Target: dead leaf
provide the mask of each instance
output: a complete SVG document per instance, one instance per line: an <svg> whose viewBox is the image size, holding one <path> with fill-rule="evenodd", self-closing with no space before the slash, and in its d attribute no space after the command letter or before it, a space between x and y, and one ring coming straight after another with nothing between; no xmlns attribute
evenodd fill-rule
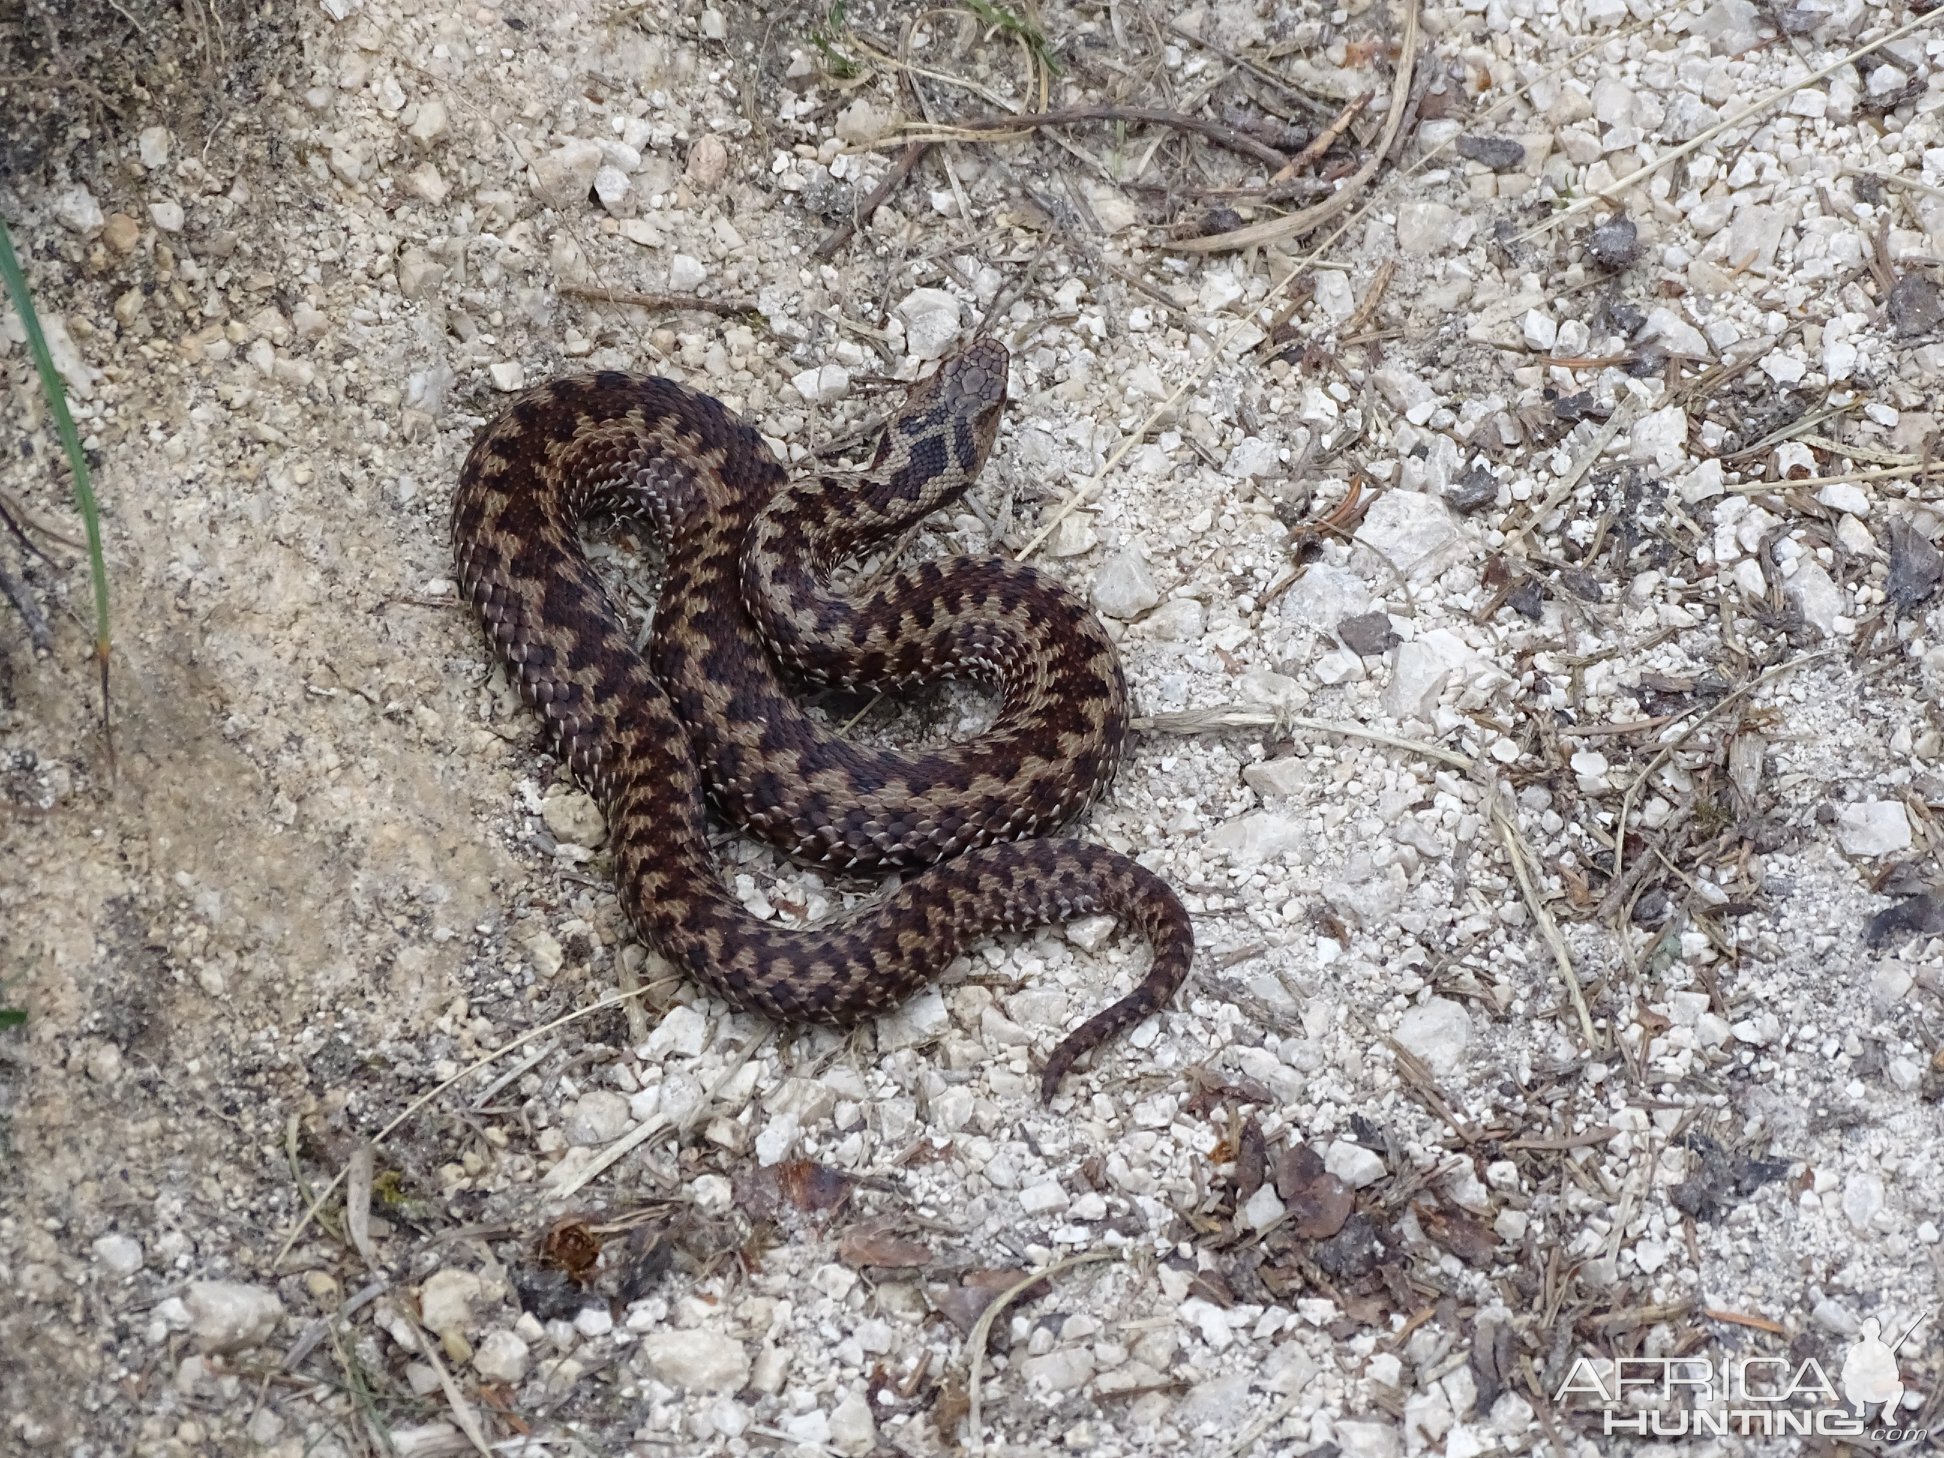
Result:
<svg viewBox="0 0 1944 1458"><path fill-rule="evenodd" d="M915 1268L930 1265L933 1254L927 1245L899 1236L882 1223L858 1227L845 1233L839 1243L838 1254L842 1262L855 1268Z"/></svg>

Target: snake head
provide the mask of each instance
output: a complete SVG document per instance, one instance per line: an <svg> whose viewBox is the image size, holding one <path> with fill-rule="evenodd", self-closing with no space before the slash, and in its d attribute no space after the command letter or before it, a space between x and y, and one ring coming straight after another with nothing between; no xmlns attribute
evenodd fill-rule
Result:
<svg viewBox="0 0 1944 1458"><path fill-rule="evenodd" d="M949 454L949 461L939 463L967 482L980 472L996 440L1007 391L1009 352L996 337L981 334L959 351L945 358L933 375L915 384L891 421L873 464L883 464L894 452L900 439L910 443L924 437L936 437Z"/></svg>

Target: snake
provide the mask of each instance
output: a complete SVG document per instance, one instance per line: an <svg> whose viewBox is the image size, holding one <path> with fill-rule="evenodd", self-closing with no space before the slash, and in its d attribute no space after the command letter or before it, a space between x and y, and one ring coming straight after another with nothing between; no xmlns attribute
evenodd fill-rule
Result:
<svg viewBox="0 0 1944 1458"><path fill-rule="evenodd" d="M994 448L1005 398L1009 357L1000 341L982 335L907 392L864 471L789 474L757 432L717 399L658 376L611 370L559 378L520 394L474 438L452 500L456 578L509 677L604 814L621 903L642 940L731 1006L788 1023L854 1024L885 1012L936 979L963 950L992 935L1109 913L1147 939L1153 960L1134 988L1063 1036L1042 1066L1040 1094L1049 1103L1077 1060L1167 1004L1190 970L1195 940L1188 912L1164 879L1121 852L1071 837L1030 838L1067 823L1101 793L1123 758L1127 695L1115 646L1086 605L1044 572L997 556L916 562L861 592L844 593L832 581L841 564L964 494ZM784 676L812 684L893 691L945 680L973 681L999 693L999 712L979 739L914 754L862 745L818 727ZM842 871L900 871L903 879L873 902L803 928L758 918L725 883L709 837L709 805L797 860ZM584 547L582 531L599 518L642 520L659 535L667 560L646 652L629 635Z"/></svg>

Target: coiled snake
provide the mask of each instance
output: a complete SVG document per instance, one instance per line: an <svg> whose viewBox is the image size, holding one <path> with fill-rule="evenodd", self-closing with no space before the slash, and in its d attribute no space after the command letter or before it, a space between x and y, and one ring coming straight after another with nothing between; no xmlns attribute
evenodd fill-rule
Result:
<svg viewBox="0 0 1944 1458"><path fill-rule="evenodd" d="M789 479L757 433L715 400L659 378L603 371L531 389L479 434L464 464L452 511L459 582L526 701L541 711L565 759L604 807L623 903L643 939L733 1005L789 1021L848 1023L883 1011L936 976L967 945L990 933L1109 912L1138 927L1155 951L1150 971L1132 991L1065 1036L1044 1065L1041 1094L1049 1100L1076 1059L1163 1005L1186 976L1194 944L1187 912L1164 881L1120 853L1070 838L1004 843L1069 821L1108 783L1121 756L1127 700L1115 648L1086 606L1041 573L1000 558L956 558L910 566L855 600L830 589L831 569L964 493L991 450L1004 401L1007 355L996 341L981 338L910 391L864 473ZM804 678L856 688L895 689L950 678L986 683L1002 695L997 720L979 740L913 756L871 749L822 732L782 685L772 654ZM723 883L706 837L705 794L734 821L800 859L847 870L927 868L873 904L801 931L757 919ZM647 517L666 541L668 562L648 661L628 639L580 543L581 523L597 515Z"/></svg>

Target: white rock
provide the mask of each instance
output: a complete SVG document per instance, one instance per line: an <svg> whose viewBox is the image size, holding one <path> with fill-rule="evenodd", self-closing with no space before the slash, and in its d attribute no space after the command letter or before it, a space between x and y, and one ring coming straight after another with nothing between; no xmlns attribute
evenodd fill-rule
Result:
<svg viewBox="0 0 1944 1458"><path fill-rule="evenodd" d="M877 1430L868 1399L861 1391L852 1390L833 1408L829 1416L828 1428L830 1445L847 1458L859 1458L874 1451L877 1446Z"/></svg>
<svg viewBox="0 0 1944 1458"><path fill-rule="evenodd" d="M558 840L582 846L597 845L605 832L604 821L597 803L584 790L561 788L550 793L542 802L541 819L548 829Z"/></svg>
<svg viewBox="0 0 1944 1458"><path fill-rule="evenodd" d="M951 1015L937 987L930 987L903 1002L876 1021L878 1043L881 1054L904 1048L918 1047L934 1041L951 1027Z"/></svg>
<svg viewBox="0 0 1944 1458"><path fill-rule="evenodd" d="M285 1310L275 1291L243 1283L222 1281L198 1281L190 1283L184 1299L191 1337L202 1352L231 1353L262 1343L273 1333Z"/></svg>
<svg viewBox="0 0 1944 1458"><path fill-rule="evenodd" d="M576 1313L573 1323L575 1331L584 1337L595 1338L607 1335L613 1328L612 1316L604 1306L589 1306Z"/></svg>
<svg viewBox="0 0 1944 1458"><path fill-rule="evenodd" d="M1077 1391L1092 1378L1096 1367L1090 1350L1083 1347L1061 1347L1040 1356L1027 1357L1020 1364L1021 1375L1029 1385L1048 1392L1061 1393Z"/></svg>
<svg viewBox="0 0 1944 1458"><path fill-rule="evenodd" d="M1361 1146L1345 1140L1335 1140L1325 1149L1324 1164L1327 1171L1354 1188L1364 1188L1385 1175L1385 1167L1381 1156Z"/></svg>
<svg viewBox="0 0 1944 1458"><path fill-rule="evenodd" d="M907 354L918 360L936 359L947 353L958 337L961 325L961 307L957 298L947 291L933 288L919 288L906 295L894 308L894 312L905 324Z"/></svg>
<svg viewBox="0 0 1944 1458"><path fill-rule="evenodd" d="M86 237L91 237L100 232L105 224L105 216L98 202L86 186L75 186L60 193L53 200L52 207L53 217L63 228Z"/></svg>
<svg viewBox="0 0 1944 1458"><path fill-rule="evenodd" d="M476 1371L487 1380L513 1386L523 1380L529 1368L530 1352L528 1344L513 1332L501 1329L488 1333L474 1350L472 1363Z"/></svg>
<svg viewBox="0 0 1944 1458"><path fill-rule="evenodd" d="M667 1331L644 1334L639 1346L641 1364L651 1376L674 1387L690 1392L735 1392L745 1385L750 1375L750 1359L741 1342L707 1330Z"/></svg>
<svg viewBox="0 0 1944 1458"><path fill-rule="evenodd" d="M1895 853L1908 849L1912 842L1912 833L1906 809L1901 802L1872 800L1838 807L1836 819L1837 837L1842 849L1851 856L1876 857Z"/></svg>
<svg viewBox="0 0 1944 1458"><path fill-rule="evenodd" d="M1551 353L1557 341L1559 330L1558 322L1542 310L1534 308L1528 311L1524 317L1522 329L1525 341L1529 348L1540 353Z"/></svg>
<svg viewBox="0 0 1944 1458"><path fill-rule="evenodd" d="M1657 342L1670 352L1706 358L1712 353L1706 338L1699 330L1671 308L1660 306L1650 311L1640 335L1642 342ZM1685 447L1685 422L1683 418L1681 445ZM1666 432L1666 426L1657 427L1657 433Z"/></svg>
<svg viewBox="0 0 1944 1458"><path fill-rule="evenodd" d="M165 165L171 151L172 135L167 127L155 125L143 129L138 136L138 156L144 168L153 171Z"/></svg>
<svg viewBox="0 0 1944 1458"><path fill-rule="evenodd" d="M1252 435L1244 438L1230 450L1222 466L1222 474L1232 480L1257 479L1275 474L1280 466L1280 452L1275 443Z"/></svg>
<svg viewBox="0 0 1944 1458"><path fill-rule="evenodd" d="M185 223L185 215L182 206L172 199L162 199L150 204L149 210L152 221L160 232L175 234L181 231Z"/></svg>
<svg viewBox="0 0 1944 1458"><path fill-rule="evenodd" d="M1343 1458L1401 1458L1404 1451L1399 1431L1390 1423L1358 1420L1339 1420L1333 1424L1335 1440Z"/></svg>
<svg viewBox="0 0 1944 1458"><path fill-rule="evenodd" d="M1266 1230L1282 1217L1285 1208L1272 1184L1264 1183L1248 1200L1240 1213L1242 1222L1246 1227L1258 1231Z"/></svg>
<svg viewBox="0 0 1944 1458"><path fill-rule="evenodd" d="M1336 649L1324 654L1310 668L1318 680L1326 686L1334 686L1350 681L1360 681L1367 676L1360 656L1346 649Z"/></svg>
<svg viewBox="0 0 1944 1458"><path fill-rule="evenodd" d="M1784 596L1797 607L1806 621L1825 636L1833 636L1839 631L1840 623L1848 608L1847 594L1836 585L1823 566L1811 557L1801 561L1793 575L1787 579L1784 588Z"/></svg>
<svg viewBox="0 0 1944 1458"><path fill-rule="evenodd" d="M1842 1206L1845 1219L1852 1229L1860 1234L1869 1232L1877 1215L1886 1207L1885 1186L1881 1177L1868 1173L1861 1173L1852 1176L1846 1181L1842 1196Z"/></svg>
<svg viewBox="0 0 1944 1458"><path fill-rule="evenodd" d="M94 1240L92 1247L97 1259L113 1274L126 1277L133 1274L142 1267L144 1256L141 1244L129 1235L112 1233Z"/></svg>
<svg viewBox="0 0 1944 1458"><path fill-rule="evenodd" d="M1241 772L1244 782L1265 798L1290 798L1300 796L1315 783L1315 774L1305 761L1292 756L1246 765Z"/></svg>
<svg viewBox="0 0 1944 1458"><path fill-rule="evenodd" d="M1018 1197L1022 1209L1029 1215L1042 1215L1066 1209L1071 1199L1056 1179L1048 1179L1021 1190Z"/></svg>
<svg viewBox="0 0 1944 1458"><path fill-rule="evenodd" d="M575 138L536 158L532 164L533 188L543 201L559 208L573 207L585 200L603 163L605 154L598 143L589 139Z"/></svg>
<svg viewBox="0 0 1944 1458"><path fill-rule="evenodd" d="M1470 1037L1470 1018L1464 1007L1455 1001L1434 997L1424 1003L1408 1009L1399 1020L1395 1036L1398 1043L1426 1063L1436 1074L1445 1075L1455 1072L1460 1065Z"/></svg>
<svg viewBox="0 0 1944 1458"><path fill-rule="evenodd" d="M597 200L609 215L619 218L632 215L636 210L636 200L633 194L631 180L625 171L611 164L604 164L596 171L592 186Z"/></svg>
<svg viewBox="0 0 1944 1458"><path fill-rule="evenodd" d="M1209 836L1209 844L1214 849L1228 852L1234 863L1240 866L1252 865L1302 849L1307 841L1304 823L1295 817L1265 812L1255 812L1224 823Z"/></svg>
<svg viewBox="0 0 1944 1458"><path fill-rule="evenodd" d="M1688 418L1686 411L1677 404L1649 413L1637 420L1629 433L1628 452L1633 460L1650 464L1658 471L1672 471L1681 465L1687 458ZM1703 354L1708 353L1704 343Z"/></svg>
<svg viewBox="0 0 1944 1458"><path fill-rule="evenodd" d="M1328 562L1315 562L1290 587L1279 601L1279 613L1287 621L1294 622L1318 634L1334 635L1338 624L1346 617L1359 616L1371 610L1374 600L1368 585L1357 573Z"/></svg>
<svg viewBox="0 0 1944 1458"><path fill-rule="evenodd" d="M584 1094L569 1107L562 1120L562 1132L569 1144L579 1146L596 1146L608 1143L624 1134L630 1126L630 1113L627 1098L613 1090L593 1090Z"/></svg>
<svg viewBox="0 0 1944 1458"><path fill-rule="evenodd" d="M428 98L420 103L413 121L408 130L408 136L415 142L423 146L429 145L446 131L449 120L447 108L443 102L436 98Z"/></svg>
<svg viewBox="0 0 1944 1458"><path fill-rule="evenodd" d="M1859 484L1852 482L1838 482L1824 486L1817 493L1816 498L1821 505L1861 518L1868 515L1871 507L1871 497Z"/></svg>
<svg viewBox="0 0 1944 1458"><path fill-rule="evenodd" d="M827 363L822 366L802 371L792 377L791 384L806 403L823 404L842 399L848 394L851 383L851 373L840 364Z"/></svg>
<svg viewBox="0 0 1944 1458"><path fill-rule="evenodd" d="M721 11L713 7L703 9L699 22L701 33L706 40L721 41L726 38L727 29L725 17Z"/></svg>
<svg viewBox="0 0 1944 1458"><path fill-rule="evenodd" d="M488 370L489 377L495 389L506 393L517 392L525 387L524 369L519 361L502 361L491 364Z"/></svg>
<svg viewBox="0 0 1944 1458"><path fill-rule="evenodd" d="M1457 214L1450 205L1429 201L1414 201L1398 206L1396 230L1399 250L1408 255L1426 256L1446 250L1457 242L1456 233Z"/></svg>
<svg viewBox="0 0 1944 1458"><path fill-rule="evenodd" d="M1594 750L1582 750L1576 752L1570 757L1569 764L1575 775L1577 784L1581 791L1588 794L1601 794L1610 788L1608 776L1610 766L1606 755Z"/></svg>
<svg viewBox="0 0 1944 1458"><path fill-rule="evenodd" d="M1382 693L1382 708L1394 720L1418 719L1429 724L1437 706L1438 698L1448 678L1455 674L1469 674L1480 661L1478 655L1454 633L1441 627L1398 647L1391 676Z"/></svg>
<svg viewBox="0 0 1944 1458"><path fill-rule="evenodd" d="M878 141L889 127L889 119L869 100L861 97L839 111L835 120L833 130L838 139L849 145L867 147Z"/></svg>
<svg viewBox="0 0 1944 1458"><path fill-rule="evenodd" d="M1159 606L1146 621L1147 629L1153 637L1166 641L1190 642L1197 641L1202 637L1205 624L1205 610L1202 603L1192 598L1175 598Z"/></svg>
<svg viewBox="0 0 1944 1458"><path fill-rule="evenodd" d="M474 1272L444 1268L427 1278L420 1288L419 1301L421 1322L430 1330L441 1335L449 1331L465 1332L471 1327L473 1306L484 1294L484 1282Z"/></svg>
<svg viewBox="0 0 1944 1458"><path fill-rule="evenodd" d="M1393 490L1385 493L1371 507L1355 535L1355 540L1377 552L1408 580L1420 581L1435 577L1459 561L1464 553L1465 539L1452 512L1441 500L1425 493Z"/></svg>
<svg viewBox="0 0 1944 1458"><path fill-rule="evenodd" d="M1131 545L1121 550L1098 571L1092 587L1092 599L1096 608L1106 616L1124 620L1133 618L1155 606L1160 600L1159 590L1139 549Z"/></svg>
<svg viewBox="0 0 1944 1458"><path fill-rule="evenodd" d="M707 1019L698 1009L685 1004L678 1004L667 1011L648 1036L642 1053L649 1061L658 1061L670 1055L692 1058L699 1055L706 1043L708 1032Z"/></svg>
<svg viewBox="0 0 1944 1458"><path fill-rule="evenodd" d="M1112 915L1094 915L1067 923L1063 929L1063 934L1069 942L1090 954L1099 950L1111 934L1117 922Z"/></svg>
<svg viewBox="0 0 1944 1458"><path fill-rule="evenodd" d="M677 253L670 258L668 279L670 291L676 293L693 293L708 277L707 270L701 261L689 254Z"/></svg>

